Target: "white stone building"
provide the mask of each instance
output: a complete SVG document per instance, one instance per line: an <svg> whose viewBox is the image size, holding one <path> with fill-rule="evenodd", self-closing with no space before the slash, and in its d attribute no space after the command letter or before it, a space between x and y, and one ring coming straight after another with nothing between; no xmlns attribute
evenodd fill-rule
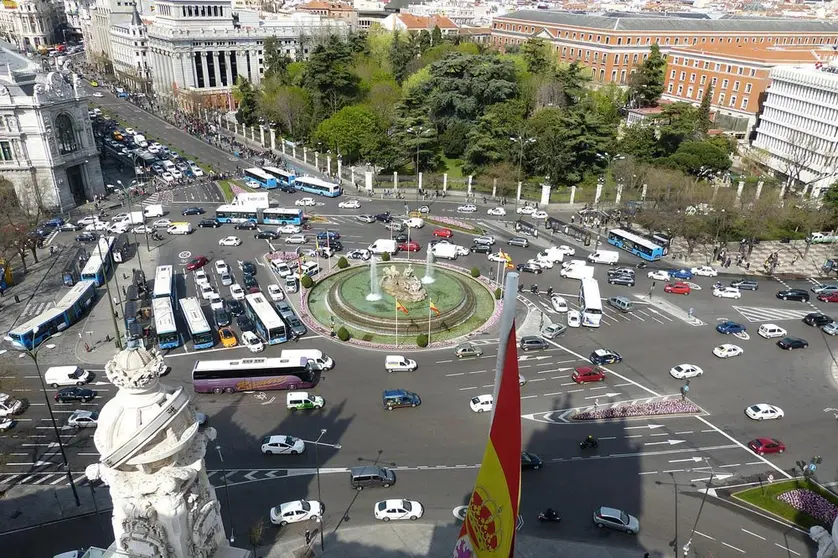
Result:
<svg viewBox="0 0 838 558"><path fill-rule="evenodd" d="M127 86L130 90L148 93L150 89L151 72L148 62L148 53L147 30L136 8L131 15L123 14L111 14L110 40L111 58L115 75L119 81Z"/></svg>
<svg viewBox="0 0 838 558"><path fill-rule="evenodd" d="M63 0L64 16L66 19L66 28L61 37L56 38L64 42L65 38L69 41L77 40L82 37L82 21L87 17L88 5L84 0Z"/></svg>
<svg viewBox="0 0 838 558"><path fill-rule="evenodd" d="M40 46L52 45L62 37L56 37L62 22L59 12L52 0L4 0L0 5L0 35L9 42L16 44L21 51L34 51Z"/></svg>
<svg viewBox="0 0 838 558"><path fill-rule="evenodd" d="M753 146L768 153L766 164L785 180L785 187L798 188L803 195L811 188L812 197L816 197L838 179L838 65L809 65L794 68L780 67L773 69L770 74L771 82L768 89Z"/></svg>
<svg viewBox="0 0 838 558"><path fill-rule="evenodd" d="M149 54L154 90L158 97L173 103L194 104L197 97L204 106L232 108L231 91L238 76L243 76L255 84L259 84L264 73L263 41L266 37L277 36L285 53L295 59L305 58L315 41L330 34L345 35L349 29L346 23L308 14L298 14L262 20L257 12L245 10L233 11L231 0L158 0L155 5L156 17L148 28Z"/></svg>
<svg viewBox="0 0 838 558"><path fill-rule="evenodd" d="M113 41L111 35L112 17L116 16L114 22L118 25L124 25L130 22L137 7L137 0L96 0L96 4L90 8L90 16L88 20L82 22L82 30L86 45L85 52L88 63L95 64L100 66L113 65L114 57L112 47Z"/></svg>
<svg viewBox="0 0 838 558"><path fill-rule="evenodd" d="M32 207L38 206L63 211L92 200L95 194L104 194L104 187L98 151L88 114L87 97L78 80L69 85L60 73L38 74L28 69L8 72L0 76L0 175L14 184L20 203Z"/></svg>

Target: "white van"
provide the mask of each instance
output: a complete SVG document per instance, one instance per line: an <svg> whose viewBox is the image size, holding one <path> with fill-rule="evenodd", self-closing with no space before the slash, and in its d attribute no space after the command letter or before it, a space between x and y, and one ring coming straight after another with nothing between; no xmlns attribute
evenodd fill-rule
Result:
<svg viewBox="0 0 838 558"><path fill-rule="evenodd" d="M315 349L303 349L299 350L283 350L281 353L280 358L297 360L303 357L308 359L310 363L313 362L313 368L320 370L329 370L334 367L334 363L333 359L326 355L322 351Z"/></svg>
<svg viewBox="0 0 838 558"><path fill-rule="evenodd" d="M163 206L159 204L155 204L151 205L148 205L143 208L143 213L146 218L158 217L162 217L164 215Z"/></svg>
<svg viewBox="0 0 838 558"><path fill-rule="evenodd" d="M452 260L456 260L460 253L459 247L457 245L440 243L435 245L430 249L434 257Z"/></svg>
<svg viewBox="0 0 838 558"><path fill-rule="evenodd" d="M416 361L404 357L400 355L387 355L385 361L385 369L389 372L403 371L410 372L416 370L417 366Z"/></svg>
<svg viewBox="0 0 838 558"><path fill-rule="evenodd" d="M761 324L758 330L758 334L764 338L768 339L785 337L787 335L787 331L779 326L774 324Z"/></svg>
<svg viewBox="0 0 838 558"><path fill-rule="evenodd" d="M193 229L191 223L185 222L180 222L176 223L172 223L166 230L167 233L171 235L187 235L192 233Z"/></svg>
<svg viewBox="0 0 838 558"><path fill-rule="evenodd" d="M424 227L425 222L422 218L415 217L404 220L405 225L410 228L420 228Z"/></svg>
<svg viewBox="0 0 838 558"><path fill-rule="evenodd" d="M308 261L300 265L300 270L297 275L301 279L303 275L313 276L319 272L320 268L317 262L313 261Z"/></svg>
<svg viewBox="0 0 838 558"><path fill-rule="evenodd" d="M384 253L388 253L391 255L395 255L398 251L397 244L395 240L389 239L378 239L367 248L375 255L380 255Z"/></svg>
<svg viewBox="0 0 838 558"><path fill-rule="evenodd" d="M173 170L177 170L173 162L169 160L166 160L161 163L165 171L170 172Z"/></svg>
<svg viewBox="0 0 838 558"><path fill-rule="evenodd" d="M56 367L51 367L45 372L44 377L45 383L54 388L66 386L80 386L90 381L92 376L91 373L77 366L60 366Z"/></svg>
<svg viewBox="0 0 838 558"><path fill-rule="evenodd" d="M547 261L553 263L562 263L564 260L564 252L559 250L555 247L551 247L537 254L537 260L542 260Z"/></svg>
<svg viewBox="0 0 838 558"><path fill-rule="evenodd" d="M139 146L143 148L145 148L148 146L148 142L144 135L138 133L133 136L133 141Z"/></svg>
<svg viewBox="0 0 838 558"><path fill-rule="evenodd" d="M619 255L617 251L607 250L599 250L587 256L587 260L592 263L613 265L618 263Z"/></svg>
<svg viewBox="0 0 838 558"><path fill-rule="evenodd" d="M290 275L294 275L287 263L282 261L276 260L272 260L272 265L276 273L280 278L284 278Z"/></svg>
<svg viewBox="0 0 838 558"><path fill-rule="evenodd" d="M291 410L319 409L323 407L325 403L324 397L304 392L292 392L287 393L287 408Z"/></svg>
<svg viewBox="0 0 838 558"><path fill-rule="evenodd" d="M560 270L560 277L580 280L586 278L592 278L594 274L594 268L586 265L576 265Z"/></svg>

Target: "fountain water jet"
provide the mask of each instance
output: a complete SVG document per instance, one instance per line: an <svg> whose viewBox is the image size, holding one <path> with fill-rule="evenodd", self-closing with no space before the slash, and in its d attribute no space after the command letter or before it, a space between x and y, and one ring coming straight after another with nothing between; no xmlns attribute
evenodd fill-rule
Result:
<svg viewBox="0 0 838 558"><path fill-rule="evenodd" d="M425 274L421 281L424 284L431 284L435 282L433 275L433 256L432 252L429 248L426 252L426 263Z"/></svg>
<svg viewBox="0 0 838 558"><path fill-rule="evenodd" d="M370 293L365 296L366 300L372 302L381 300L382 296L380 293L380 285L378 280L375 255L370 260Z"/></svg>

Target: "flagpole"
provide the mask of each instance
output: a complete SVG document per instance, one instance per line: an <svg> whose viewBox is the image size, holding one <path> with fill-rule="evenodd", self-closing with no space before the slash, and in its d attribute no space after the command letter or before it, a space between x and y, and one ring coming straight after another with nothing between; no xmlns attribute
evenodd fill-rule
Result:
<svg viewBox="0 0 838 558"><path fill-rule="evenodd" d="M398 347L398 319L399 307L398 309L399 304L397 300L396 302L395 309L395 319L396 339L396 347Z"/></svg>
<svg viewBox="0 0 838 558"><path fill-rule="evenodd" d="M428 346L430 346L431 342L431 312L432 312L430 304L431 304L431 301L429 301L428 318Z"/></svg>
<svg viewBox="0 0 838 558"><path fill-rule="evenodd" d="M499 391L502 376L505 366L506 352L507 344L511 331L514 327L517 297L517 288L519 280L519 272L511 272L505 275L504 291L502 312L500 320L498 351L496 365L496 370L493 394L494 401L498 401ZM495 406L493 406L492 415L492 419L494 418Z"/></svg>

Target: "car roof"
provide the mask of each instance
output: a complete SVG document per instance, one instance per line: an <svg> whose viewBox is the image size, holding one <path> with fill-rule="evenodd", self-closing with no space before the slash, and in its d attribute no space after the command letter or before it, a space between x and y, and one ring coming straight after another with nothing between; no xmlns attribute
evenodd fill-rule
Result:
<svg viewBox="0 0 838 558"><path fill-rule="evenodd" d="M598 510L599 514L614 517L620 517L623 512L618 509L609 507L601 506Z"/></svg>

